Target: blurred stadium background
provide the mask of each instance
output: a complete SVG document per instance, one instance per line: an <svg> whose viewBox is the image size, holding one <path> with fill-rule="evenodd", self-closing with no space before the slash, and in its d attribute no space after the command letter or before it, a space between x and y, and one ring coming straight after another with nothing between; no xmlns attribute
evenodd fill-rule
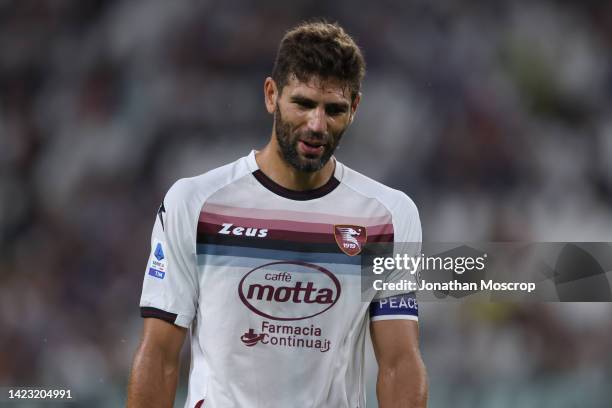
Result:
<svg viewBox="0 0 612 408"><path fill-rule="evenodd" d="M0 0L0 386L63 386L71 388L83 407L122 406L128 373L141 328L138 303L154 214L166 190L177 178L199 174L265 145L272 123L263 106L262 87L283 31L305 18L323 15L344 25L364 49L368 65L363 104L337 155L348 165L409 194L420 208L425 241L612 241L612 3L608 1L390 1L289 2L126 0ZM430 303L421 307L422 348L430 377L430 407L612 407L612 306L608 304L555 304L458 306ZM188 361L185 353L182 383L184 387ZM372 377L367 390L374 399Z"/></svg>

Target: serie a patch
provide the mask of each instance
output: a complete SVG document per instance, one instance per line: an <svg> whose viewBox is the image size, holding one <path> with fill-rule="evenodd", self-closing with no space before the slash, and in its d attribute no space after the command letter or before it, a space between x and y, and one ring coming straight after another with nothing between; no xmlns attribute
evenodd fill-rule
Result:
<svg viewBox="0 0 612 408"><path fill-rule="evenodd" d="M152 250L148 267L148 275L160 279L164 279L167 269L167 261L165 253L165 243L159 240L155 240L152 246Z"/></svg>

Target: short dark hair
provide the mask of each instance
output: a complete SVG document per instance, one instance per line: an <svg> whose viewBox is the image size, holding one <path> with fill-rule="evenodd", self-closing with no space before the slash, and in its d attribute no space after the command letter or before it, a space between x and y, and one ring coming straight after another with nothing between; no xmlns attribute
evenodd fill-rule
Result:
<svg viewBox="0 0 612 408"><path fill-rule="evenodd" d="M302 82L308 82L313 76L323 80L338 80L350 90L352 101L358 95L365 72L365 62L361 50L341 26L336 23L329 23L323 20L302 23L289 30L281 40L272 72L272 79L276 82L280 93L292 74Z"/></svg>

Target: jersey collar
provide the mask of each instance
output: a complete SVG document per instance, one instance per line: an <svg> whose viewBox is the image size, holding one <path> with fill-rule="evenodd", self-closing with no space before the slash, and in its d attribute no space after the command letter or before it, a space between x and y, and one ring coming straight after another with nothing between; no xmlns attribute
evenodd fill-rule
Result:
<svg viewBox="0 0 612 408"><path fill-rule="evenodd" d="M288 189L278 184L262 172L259 168L255 159L256 150L252 150L250 154L247 157L247 161L252 174L257 181L264 187L270 191L280 196L291 200L304 201L320 198L332 192L340 183L342 169L342 165L334 158L335 164L334 175L329 179L327 183L320 187L312 190L299 191Z"/></svg>

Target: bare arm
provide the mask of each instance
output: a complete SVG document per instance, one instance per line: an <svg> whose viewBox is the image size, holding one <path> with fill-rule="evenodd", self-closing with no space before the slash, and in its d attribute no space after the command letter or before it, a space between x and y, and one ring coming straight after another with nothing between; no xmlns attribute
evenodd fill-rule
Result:
<svg viewBox="0 0 612 408"><path fill-rule="evenodd" d="M129 382L127 408L166 408L173 407L178 379L180 351L186 335L186 329L180 327L156 318L145 318L143 336L135 357Z"/></svg>
<svg viewBox="0 0 612 408"><path fill-rule="evenodd" d="M418 323L410 320L382 320L371 322L371 335L374 349L379 368L377 382L377 395L380 408L424 408L427 404L427 381L425 367L420 354L418 342Z"/></svg>

